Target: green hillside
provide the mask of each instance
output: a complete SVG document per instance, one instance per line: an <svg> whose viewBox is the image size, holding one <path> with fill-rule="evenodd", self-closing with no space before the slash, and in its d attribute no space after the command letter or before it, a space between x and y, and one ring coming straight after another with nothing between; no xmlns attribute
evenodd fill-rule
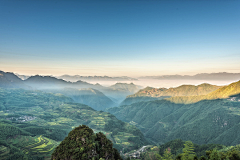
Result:
<svg viewBox="0 0 240 160"><path fill-rule="evenodd" d="M126 97L127 96L137 92L140 88L141 90L141 86L136 85L132 83L128 84L129 83L117 83L109 87L101 88L97 89L99 90L105 94L107 96L114 99L116 103L117 102L119 105Z"/></svg>
<svg viewBox="0 0 240 160"><path fill-rule="evenodd" d="M119 106L128 105L135 103L142 102L150 101L159 100L166 98L170 98L168 97L153 97L141 96L139 97L128 97L121 102Z"/></svg>
<svg viewBox="0 0 240 160"><path fill-rule="evenodd" d="M45 137L41 135L35 136L21 128L20 128L15 125L14 125L9 121L1 120L0 123L0 158L1 160L12 159L45 159L50 159L52 153L54 148L60 143L56 141Z"/></svg>
<svg viewBox="0 0 240 160"><path fill-rule="evenodd" d="M142 101L148 101L152 100L161 99L172 97L181 96L192 96L205 95L216 90L220 88L220 86L212 85L204 83L202 84L197 86L191 85L184 85L178 86L180 87L165 89L167 88L155 88L147 87L138 91L138 92L132 95L128 96L127 97L120 105L126 105Z"/></svg>
<svg viewBox="0 0 240 160"><path fill-rule="evenodd" d="M107 108L117 106L117 104L110 99L101 92L95 89L90 88L84 89L86 88L79 89L67 88L63 88L65 89L48 90L44 90L45 92L60 93L73 99L74 101L75 102L85 104L91 107L96 110L104 110Z"/></svg>
<svg viewBox="0 0 240 160"><path fill-rule="evenodd" d="M144 133L145 137L152 141L157 143L162 144L171 140L175 139L180 138L184 140L190 140L197 144L201 144L214 143L228 145L235 145L240 143L240 137L236 133L240 132L239 130L240 120L240 99L238 99L239 95L236 95L234 101L228 99L206 100L191 104L179 104L175 103L165 100L161 100L135 103L131 105L122 106L117 108L111 108L107 110L109 112L115 115L119 119L130 123L136 126Z"/></svg>
<svg viewBox="0 0 240 160"><path fill-rule="evenodd" d="M90 127L96 132L102 132L109 139L113 142L114 147L121 151L122 147L126 151L131 150L148 143L141 132L134 126L119 120L114 116L109 113L97 111L86 105L78 103L73 103L72 99L61 94L46 93L39 91L28 91L21 89L0 89L0 105L1 109L0 114L0 120L4 120L4 125L9 125L10 129L13 128L14 132L8 131L4 128L0 128L0 133L4 131L12 135L7 135L1 134L1 145L7 156L15 156L11 151L11 146L20 152L24 155L27 151L29 156L35 156L35 151L51 153L50 144L46 141L51 141L52 144L56 144L63 140L72 129L82 124L88 125ZM15 143L19 139L25 143L24 140L29 141L33 141L34 136L39 138L39 144L26 150L26 148L22 148ZM43 150L39 149L35 150L37 146L41 146L40 148L44 146ZM11 137L14 139L9 141L7 137Z"/></svg>
<svg viewBox="0 0 240 160"><path fill-rule="evenodd" d="M125 83L117 83L109 87L110 88L114 90L120 90L132 93L133 91L133 93L137 91L142 87L140 86L138 86L132 83L129 84Z"/></svg>

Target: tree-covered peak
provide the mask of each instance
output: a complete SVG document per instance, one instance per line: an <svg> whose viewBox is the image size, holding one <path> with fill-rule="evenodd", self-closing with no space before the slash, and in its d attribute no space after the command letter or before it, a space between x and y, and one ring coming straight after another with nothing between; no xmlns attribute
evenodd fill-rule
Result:
<svg viewBox="0 0 240 160"><path fill-rule="evenodd" d="M72 130L68 135L60 144L54 151L52 155L52 160L59 160L63 159L72 160L90 160L88 159L95 160L101 159L110 160L122 160L118 152L115 148L112 147L113 145L111 141L107 139L105 135L100 132L95 134L94 133L92 129L85 125L80 125L80 126Z"/></svg>

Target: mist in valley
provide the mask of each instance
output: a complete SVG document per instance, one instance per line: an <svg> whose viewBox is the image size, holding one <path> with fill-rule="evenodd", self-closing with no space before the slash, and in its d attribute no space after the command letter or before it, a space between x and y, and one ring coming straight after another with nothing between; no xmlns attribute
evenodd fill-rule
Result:
<svg viewBox="0 0 240 160"><path fill-rule="evenodd" d="M149 0L69 0L44 0L32 1L0 0L0 160L143 160L240 160L240 43L240 1L214 0Z"/></svg>

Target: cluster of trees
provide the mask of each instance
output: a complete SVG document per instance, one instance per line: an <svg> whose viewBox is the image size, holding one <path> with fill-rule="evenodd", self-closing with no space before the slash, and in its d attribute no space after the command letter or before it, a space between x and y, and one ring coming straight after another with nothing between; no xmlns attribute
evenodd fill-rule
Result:
<svg viewBox="0 0 240 160"><path fill-rule="evenodd" d="M144 153L140 156L140 160L240 160L240 146L236 146L229 149L228 148L221 145L213 145L214 144L204 145L200 146L192 143L191 141L187 141L183 143L182 142L184 141L179 140L175 140L163 145L162 145L158 147L156 146L152 148L151 149L151 150ZM201 155L199 155L199 153L203 153L203 148L208 148L208 149L204 151L205 153ZM165 146L170 146L166 148L165 148L163 152L163 147L167 147ZM213 147L215 146L215 148L211 149L209 149ZM127 159L131 159L129 156ZM183 149L182 147L183 144Z"/></svg>
<svg viewBox="0 0 240 160"><path fill-rule="evenodd" d="M9 123L7 122L9 121L0 121L0 145L7 145L6 140L7 138L12 137L16 135L20 135L18 134L25 135L29 135L31 134L19 128L14 126Z"/></svg>
<svg viewBox="0 0 240 160"><path fill-rule="evenodd" d="M111 141L107 139L105 135L104 134L100 132L95 134L94 133L92 129L85 125L80 125L80 126L71 131L68 135L60 144L54 151L52 154L52 160L70 159L73 160L90 160L88 159L95 160L103 159L108 160L122 160L121 156L120 155L116 149L112 147L113 145Z"/></svg>

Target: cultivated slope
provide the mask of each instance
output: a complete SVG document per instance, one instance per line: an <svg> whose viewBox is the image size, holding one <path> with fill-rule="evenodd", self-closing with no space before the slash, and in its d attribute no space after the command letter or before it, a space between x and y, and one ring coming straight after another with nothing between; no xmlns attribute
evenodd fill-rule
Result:
<svg viewBox="0 0 240 160"><path fill-rule="evenodd" d="M81 124L87 125L97 132L102 131L113 143L115 148L119 149L126 148L123 150L131 150L147 143L143 135L137 127L121 121L109 113L97 111L86 105L78 103L73 103L72 99L61 94L46 93L39 91L32 91L20 89L4 89L0 88L0 106L1 110L0 115L0 120L3 120L10 125L10 131L12 126L16 128L16 132L7 132L10 136L1 133L5 133L5 128L0 129L0 143L6 148L6 153L11 154L15 152L7 152L11 150L11 144L20 149L17 144L8 143L7 137L16 137L17 135L24 136L40 137L41 135L52 140L57 141L62 141L71 130ZM22 138L27 140L30 138ZM43 145L38 147L45 147Z"/></svg>

